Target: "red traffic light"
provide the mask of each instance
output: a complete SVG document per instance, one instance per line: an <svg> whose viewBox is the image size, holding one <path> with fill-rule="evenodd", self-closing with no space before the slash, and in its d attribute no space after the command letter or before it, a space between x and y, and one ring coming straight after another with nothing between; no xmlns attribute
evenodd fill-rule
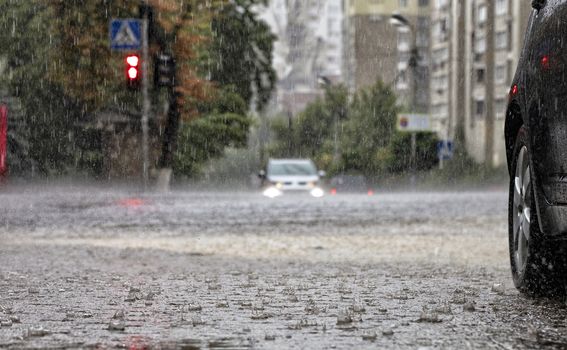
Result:
<svg viewBox="0 0 567 350"><path fill-rule="evenodd" d="M133 67L132 67L128 69L128 78L132 80L136 79L138 76L138 69Z"/></svg>
<svg viewBox="0 0 567 350"><path fill-rule="evenodd" d="M136 54L131 54L126 57L126 72L128 84L129 88L135 88L139 87L140 73L139 67L140 61L140 57Z"/></svg>
<svg viewBox="0 0 567 350"><path fill-rule="evenodd" d="M139 57L136 55L128 55L126 59L127 64L132 67L137 67L139 63Z"/></svg>

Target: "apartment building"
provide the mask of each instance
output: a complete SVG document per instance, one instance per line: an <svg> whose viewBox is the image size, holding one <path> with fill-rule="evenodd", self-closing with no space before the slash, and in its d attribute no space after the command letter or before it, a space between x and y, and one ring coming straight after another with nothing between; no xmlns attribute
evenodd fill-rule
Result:
<svg viewBox="0 0 567 350"><path fill-rule="evenodd" d="M442 139L457 140L478 163L488 162L492 166L498 166L505 163L505 152L503 134L507 96L523 43L524 32L531 7L529 1L505 0L434 0L431 11L431 48L432 52L431 67L431 86L430 93L432 125Z"/></svg>
<svg viewBox="0 0 567 350"><path fill-rule="evenodd" d="M274 65L279 77L276 101L278 108L289 114L294 115L302 111L306 105L321 95L320 77L324 77L334 83L342 81L343 34L342 29L343 13L342 0L272 0L267 7L259 10L260 17L268 23L277 37L274 50Z"/></svg>
<svg viewBox="0 0 567 350"><path fill-rule="evenodd" d="M374 84L377 79L382 79L386 84L390 84L396 90L401 105L413 110L425 113L429 108L430 25L430 0L344 0L344 48L345 52L343 72L347 86L351 92ZM411 51L415 44L419 55L415 90L413 86L413 79L410 63ZM396 27L390 21L392 14L400 14L410 23L411 27Z"/></svg>

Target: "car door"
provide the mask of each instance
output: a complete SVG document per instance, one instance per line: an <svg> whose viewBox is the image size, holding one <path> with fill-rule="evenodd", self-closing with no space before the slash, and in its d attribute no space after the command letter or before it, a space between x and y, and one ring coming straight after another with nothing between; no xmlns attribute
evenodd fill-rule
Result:
<svg viewBox="0 0 567 350"><path fill-rule="evenodd" d="M563 107L567 101L567 81L565 74L567 47L567 0L548 0L543 2L543 7L534 14L532 25L532 32L529 41L528 61L526 65L526 113L529 129L530 143L532 151L532 164L535 170L536 182L542 188L548 202L554 204L567 203L567 182L564 177L567 173L567 159L565 155L567 151L567 116Z"/></svg>

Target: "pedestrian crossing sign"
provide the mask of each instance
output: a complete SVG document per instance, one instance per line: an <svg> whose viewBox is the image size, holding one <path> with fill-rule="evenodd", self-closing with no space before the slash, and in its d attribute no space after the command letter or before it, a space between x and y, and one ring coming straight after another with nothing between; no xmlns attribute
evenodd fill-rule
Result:
<svg viewBox="0 0 567 350"><path fill-rule="evenodd" d="M110 23L109 34L110 32L110 43L111 49L120 51L125 50L139 50L141 47L141 21L138 19L113 19Z"/></svg>

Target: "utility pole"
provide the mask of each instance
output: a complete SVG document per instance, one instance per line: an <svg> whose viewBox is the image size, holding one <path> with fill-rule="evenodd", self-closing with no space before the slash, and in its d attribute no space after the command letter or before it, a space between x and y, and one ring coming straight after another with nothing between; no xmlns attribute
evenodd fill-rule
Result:
<svg viewBox="0 0 567 350"><path fill-rule="evenodd" d="M390 23L397 27L405 27L411 32L411 40L412 46L408 65L410 68L412 76L410 89L411 99L410 105L411 109L411 113L417 113L418 82L419 54L417 39L417 30L410 22L407 18L399 14L396 13L391 15L390 19ZM410 170L411 174L410 182L412 187L415 186L416 181L417 161L417 136L415 131L411 131L411 136Z"/></svg>
<svg viewBox="0 0 567 350"><path fill-rule="evenodd" d="M486 6L487 6L486 45L486 80L485 101L486 105L485 128L485 163L487 168L492 168L494 164L493 160L494 156L494 116L495 70L494 66L495 66L495 11L494 1L487 1Z"/></svg>
<svg viewBox="0 0 567 350"><path fill-rule="evenodd" d="M466 8L462 1L452 1L450 11L451 15L450 36L450 68L449 95L449 114L446 125L443 132L443 142L439 157L439 169L443 169L445 157L444 151L449 146L445 142L453 141L453 145L459 147L464 140L463 131L464 126L465 104L461 102L466 100L464 93L464 78L465 74L464 65L464 55L465 49L464 44L464 40L460 40L465 32L463 10Z"/></svg>
<svg viewBox="0 0 567 350"><path fill-rule="evenodd" d="M291 111L288 111L288 155L290 158L296 156L293 153L293 134L292 120L293 116Z"/></svg>
<svg viewBox="0 0 567 350"><path fill-rule="evenodd" d="M417 41L416 30L410 26L410 29L412 33L412 48L411 52L409 65L412 72L411 89L411 113L417 113L417 99L418 77L418 67L419 53L417 45ZM410 161L411 181L411 185L415 186L416 179L417 157L417 136L415 131L411 131L411 156Z"/></svg>
<svg viewBox="0 0 567 350"><path fill-rule="evenodd" d="M453 140L455 148L460 147L464 150L465 148L466 107L467 103L461 102L469 100L466 91L466 79L462 78L466 76L466 49L467 45L466 40L469 36L467 31L466 22L466 12L467 6L465 0L454 1L453 8L453 14L454 18L452 30L452 36L451 43L453 47L453 51L452 88L452 95L451 100L453 117L455 122L453 131L450 136ZM461 39L465 36L465 40Z"/></svg>
<svg viewBox="0 0 567 350"><path fill-rule="evenodd" d="M417 33L416 28L411 25L408 20L407 29L408 27L411 33L411 44L412 46L409 61L409 65L411 72L411 104L410 102L411 109L411 113L417 113L418 111L417 105L418 81L419 55L419 50L417 44ZM417 160L417 135L415 131L411 131L411 147L410 166L411 178L410 180L412 188L416 182Z"/></svg>
<svg viewBox="0 0 567 350"><path fill-rule="evenodd" d="M473 88L472 84L473 80L472 74L473 64L473 38L474 27L473 18L473 0L462 0L461 5L465 7L462 11L463 17L463 34L460 39L463 43L463 65L461 78L464 82L463 93L463 99L461 102L464 112L462 140L462 147L466 149L468 154L468 149L467 144L470 137L469 130L474 124L473 108L471 96L473 95Z"/></svg>
<svg viewBox="0 0 567 350"><path fill-rule="evenodd" d="M141 123L142 135L142 153L143 167L142 171L143 175L143 184L144 190L148 190L149 180L149 129L148 125L151 106L149 96L149 65L149 21L148 0L144 0L143 4L144 10L142 21L142 93L143 103Z"/></svg>

